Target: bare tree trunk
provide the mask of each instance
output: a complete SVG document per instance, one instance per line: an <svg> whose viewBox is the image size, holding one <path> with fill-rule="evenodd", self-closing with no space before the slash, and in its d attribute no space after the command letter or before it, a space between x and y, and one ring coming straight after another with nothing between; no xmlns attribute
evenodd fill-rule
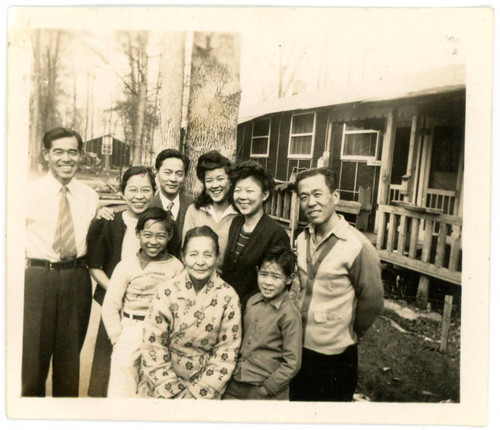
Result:
<svg viewBox="0 0 500 430"><path fill-rule="evenodd" d="M241 94L239 78L240 46L240 38L237 34L225 33L215 33L195 32L194 37L188 110L188 118L185 145L185 151L192 162L185 183L186 192L191 195L195 195L197 188L195 170L197 158L205 152L212 149L218 149L224 156L235 159L236 149L237 121Z"/></svg>
<svg viewBox="0 0 500 430"><path fill-rule="evenodd" d="M159 123L160 137L153 147L153 151L156 156L162 149L171 148L180 149L181 121L183 98L184 55L186 34L183 32L167 32L162 37L162 44L163 48L162 52L161 69L161 95L159 104L160 118Z"/></svg>
<svg viewBox="0 0 500 430"><path fill-rule="evenodd" d="M32 89L30 103L30 117L29 144L29 167L31 172L37 172L39 168L39 160L42 142L40 121L41 117L40 106L40 83L41 75L40 52L40 30L35 30L33 33L32 43L33 49L33 58L32 85Z"/></svg>
<svg viewBox="0 0 500 430"><path fill-rule="evenodd" d="M136 159L140 164L144 163L146 155L144 149L144 121L147 101L148 79L148 63L147 50L148 34L145 32L139 32L138 37L138 50L137 67L138 85L139 89L138 94L136 133L136 139L138 152L138 156Z"/></svg>

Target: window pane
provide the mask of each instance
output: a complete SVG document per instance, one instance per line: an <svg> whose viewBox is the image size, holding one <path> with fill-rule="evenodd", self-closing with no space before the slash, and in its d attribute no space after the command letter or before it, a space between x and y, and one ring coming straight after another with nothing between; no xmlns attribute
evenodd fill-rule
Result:
<svg viewBox="0 0 500 430"><path fill-rule="evenodd" d="M312 136L300 136L296 137L291 137L291 143L290 154L299 154L310 155L311 151L312 140Z"/></svg>
<svg viewBox="0 0 500 430"><path fill-rule="evenodd" d="M375 156L376 154L377 133L363 133L359 134L345 134L343 155L350 156L348 155L367 156Z"/></svg>
<svg viewBox="0 0 500 430"><path fill-rule="evenodd" d="M267 153L267 148L268 138L254 138L252 141L252 155L266 155Z"/></svg>
<svg viewBox="0 0 500 430"><path fill-rule="evenodd" d="M253 130L253 136L268 136L269 132L269 119L265 119L261 120L256 120L254 121Z"/></svg>
<svg viewBox="0 0 500 430"><path fill-rule="evenodd" d="M293 119L292 130L292 134L307 133L313 133L314 114L309 114L305 115L294 116Z"/></svg>

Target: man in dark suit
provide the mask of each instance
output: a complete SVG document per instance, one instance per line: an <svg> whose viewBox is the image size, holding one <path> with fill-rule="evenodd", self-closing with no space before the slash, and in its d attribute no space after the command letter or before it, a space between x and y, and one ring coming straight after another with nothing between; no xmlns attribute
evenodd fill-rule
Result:
<svg viewBox="0 0 500 430"><path fill-rule="evenodd" d="M167 149L160 152L157 156L155 164L159 186L159 192L154 198L150 207L159 207L169 212L176 224L177 228L167 247L168 252L176 257L180 257L180 253L182 240L182 233L185 216L188 207L194 201L180 191L189 167L190 160L176 149Z"/></svg>

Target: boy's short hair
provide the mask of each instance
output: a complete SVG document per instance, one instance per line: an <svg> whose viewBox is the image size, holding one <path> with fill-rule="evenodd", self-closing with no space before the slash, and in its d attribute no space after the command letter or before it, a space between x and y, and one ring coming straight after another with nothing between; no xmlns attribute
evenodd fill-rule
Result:
<svg viewBox="0 0 500 430"><path fill-rule="evenodd" d="M208 226L204 225L199 227L195 227L187 231L185 236L183 245L182 250L182 255L185 255L187 248L188 242L192 239L196 237L206 237L210 238L214 241L217 257L220 253L219 244L219 238L217 234Z"/></svg>
<svg viewBox="0 0 500 430"><path fill-rule="evenodd" d="M166 229L169 233L173 233L176 227L175 223L172 218L164 209L156 207L150 207L143 212L139 217L137 223L136 229L137 233L143 230L147 221L151 220L155 220L164 223Z"/></svg>
<svg viewBox="0 0 500 430"><path fill-rule="evenodd" d="M294 252L289 248L282 246L273 246L266 251L259 260L257 266L259 270L264 263L277 263L282 269L286 276L289 276L295 273L297 258Z"/></svg>

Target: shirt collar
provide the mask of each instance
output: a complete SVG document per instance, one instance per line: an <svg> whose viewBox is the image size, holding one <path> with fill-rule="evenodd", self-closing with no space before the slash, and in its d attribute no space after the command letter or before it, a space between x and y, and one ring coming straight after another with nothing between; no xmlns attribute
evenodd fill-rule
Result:
<svg viewBox="0 0 500 430"><path fill-rule="evenodd" d="M211 275L206 284L202 288L198 294L205 291L207 294L212 288L218 289L222 287L223 283L222 279L218 275L216 270L214 270ZM183 275L184 280L185 284L187 290L190 290L194 292L194 287L191 281L187 268L184 268ZM180 293L179 297L183 296Z"/></svg>
<svg viewBox="0 0 500 430"><path fill-rule="evenodd" d="M262 294L261 292L257 293L257 297L254 303L255 304L264 301L268 303L276 309L279 310L287 294L287 290L285 288L282 293L279 295L270 299L265 298Z"/></svg>
<svg viewBox="0 0 500 430"><path fill-rule="evenodd" d="M225 210L219 220L217 220L216 214L215 212L212 204L207 204L209 205L200 207L200 209L208 214L218 222L219 221L226 217L226 216L239 213L233 206L231 203Z"/></svg>
<svg viewBox="0 0 500 430"><path fill-rule="evenodd" d="M330 230L324 238L322 242L329 238L333 234L338 238L343 240L347 240L347 232L349 228L349 224L342 215L336 214L339 219L339 221L334 228ZM313 224L309 224L307 227L310 235L315 236L315 227Z"/></svg>
<svg viewBox="0 0 500 430"><path fill-rule="evenodd" d="M55 195L60 192L60 191L63 186L55 177L51 171L49 169L49 171L46 176L47 182L47 187L49 191ZM66 184L67 189L71 192L70 193L74 194L75 191L76 181L73 177L68 184Z"/></svg>
<svg viewBox="0 0 500 430"><path fill-rule="evenodd" d="M168 199L160 190L159 193L162 204L164 208L168 207L169 203L173 202L173 205L172 210L175 206L175 208L179 208L180 206L180 194L179 192L173 200Z"/></svg>
<svg viewBox="0 0 500 430"><path fill-rule="evenodd" d="M139 261L141 267L144 271L145 268L150 262L155 261L165 261L170 259L173 258L167 251L168 250L164 250L160 257L154 260L152 260L148 257L144 255L143 249L139 249L139 250L136 255Z"/></svg>

